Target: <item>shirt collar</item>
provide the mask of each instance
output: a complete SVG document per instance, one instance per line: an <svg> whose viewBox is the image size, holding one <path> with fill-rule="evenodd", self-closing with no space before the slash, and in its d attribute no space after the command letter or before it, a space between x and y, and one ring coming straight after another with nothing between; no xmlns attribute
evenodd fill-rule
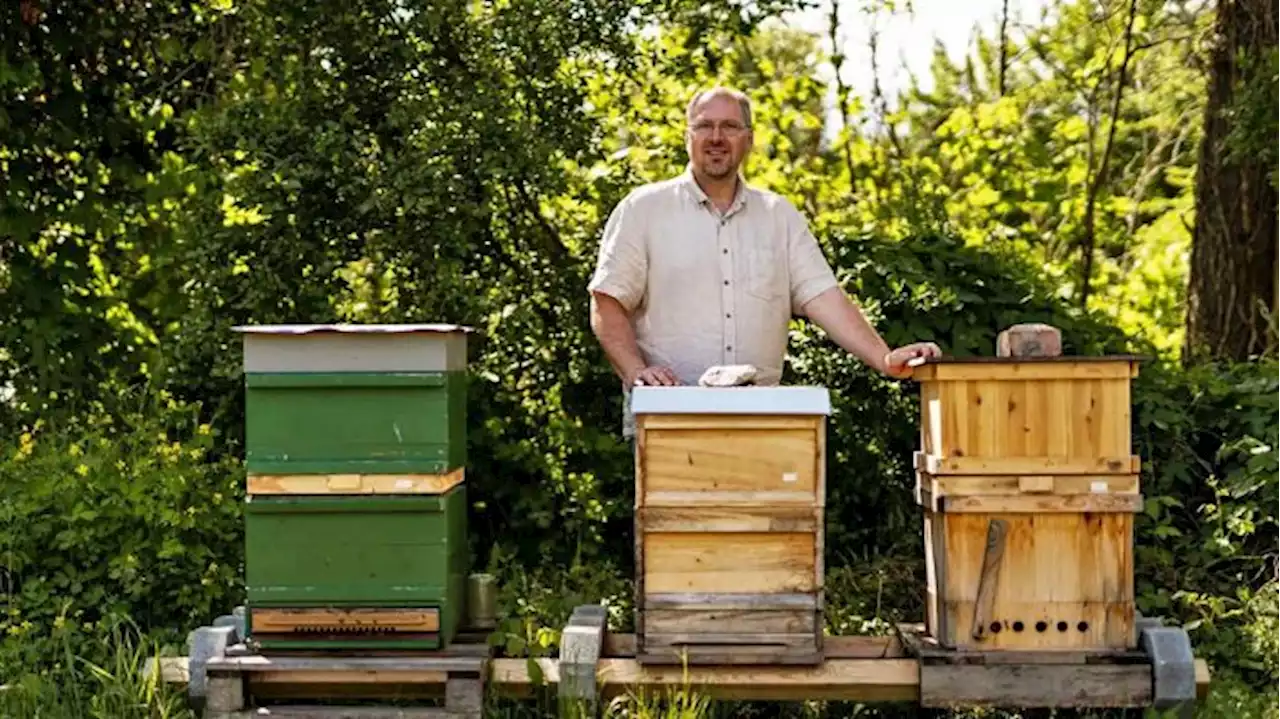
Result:
<svg viewBox="0 0 1280 719"><path fill-rule="evenodd" d="M693 175L691 165L687 165L684 171L680 176L680 184L692 200L701 206L709 207L714 209L710 199L698 184ZM735 213L743 208L750 193L750 189L741 171L739 171L736 195L729 209L724 213L726 217Z"/></svg>

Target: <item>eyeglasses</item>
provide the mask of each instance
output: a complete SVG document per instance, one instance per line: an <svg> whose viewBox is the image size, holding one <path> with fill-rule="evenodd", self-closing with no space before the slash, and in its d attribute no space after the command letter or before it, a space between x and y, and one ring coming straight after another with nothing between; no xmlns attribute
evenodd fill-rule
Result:
<svg viewBox="0 0 1280 719"><path fill-rule="evenodd" d="M716 123L708 121L701 121L690 126L689 129L693 134L701 136L709 135L718 129L723 135L738 135L746 132L749 128L741 123L734 121L730 121L722 123Z"/></svg>

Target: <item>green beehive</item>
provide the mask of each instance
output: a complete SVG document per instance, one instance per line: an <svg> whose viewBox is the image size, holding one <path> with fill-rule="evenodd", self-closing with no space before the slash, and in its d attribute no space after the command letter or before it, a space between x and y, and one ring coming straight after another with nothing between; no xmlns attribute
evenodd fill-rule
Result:
<svg viewBox="0 0 1280 719"><path fill-rule="evenodd" d="M251 641L263 648L438 648L449 644L461 621L467 571L465 459L466 455L466 328L450 325L308 325L243 327L245 368L247 496L245 517L247 614Z"/></svg>
<svg viewBox="0 0 1280 719"><path fill-rule="evenodd" d="M450 325L290 325L244 327L244 363L246 378L246 464L250 474L447 473L466 464L466 328Z"/></svg>

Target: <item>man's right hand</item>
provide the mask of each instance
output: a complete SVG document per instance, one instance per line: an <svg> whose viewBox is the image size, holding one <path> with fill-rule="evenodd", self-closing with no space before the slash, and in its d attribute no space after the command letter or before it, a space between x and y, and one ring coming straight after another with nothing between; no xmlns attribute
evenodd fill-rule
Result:
<svg viewBox="0 0 1280 719"><path fill-rule="evenodd" d="M648 366L635 371L627 380L628 386L676 386L681 384L680 380L670 368L658 366Z"/></svg>

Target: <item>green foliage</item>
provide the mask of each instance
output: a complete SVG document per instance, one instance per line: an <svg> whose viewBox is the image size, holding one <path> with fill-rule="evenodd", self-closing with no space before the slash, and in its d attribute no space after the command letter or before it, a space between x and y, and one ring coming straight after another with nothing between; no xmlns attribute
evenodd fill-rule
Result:
<svg viewBox="0 0 1280 719"><path fill-rule="evenodd" d="M21 668L45 665L60 647L39 641L68 624L90 630L125 615L147 630L177 641L191 629L234 606L241 591L241 524L242 474L232 460L207 457L213 438L209 425L197 424L190 409L162 399L148 399L125 417L92 416L84 421L52 425L40 423L23 433L0 461L0 544L4 559L4 590L0 597L0 676L8 676Z"/></svg>
<svg viewBox="0 0 1280 719"><path fill-rule="evenodd" d="M1158 366L1149 368L1134 384L1135 444L1147 463L1142 477L1146 506L1137 525L1136 567L1139 609L1149 615L1172 615L1189 624L1198 650L1219 666L1231 666L1256 679L1277 680L1275 542L1280 491L1277 486L1280 406L1277 399L1278 366L1272 361L1246 365L1206 365L1187 370Z"/></svg>
<svg viewBox="0 0 1280 719"><path fill-rule="evenodd" d="M1223 716L1262 712L1247 691L1276 684L1276 365L1177 367L1204 80L1196 53L1210 11L1178 3L1138 3L1135 53L1114 119L1124 2L1053 2L1043 19L1010 33L1003 89L991 31L962 62L937 55L931 91L913 90L895 110L845 97L832 125L820 65L828 58L814 36L765 22L798 2L517 0L499 3L239 1L116 7L20 5L0 17L7 42L0 57L0 168L7 187L0 216L0 437L0 551L5 551L0 678L20 669L49 671L0 697L76 716L107 716L116 697L152 702L93 640L126 613L145 631L172 641L239 602L243 416L239 346L230 328L237 323L452 321L473 325L468 482L475 563L499 574L503 620L494 640L510 655L548 656L573 605L603 601L618 631L631 622L632 451L620 438L620 389L588 328L586 290L604 217L631 187L681 170L683 106L694 89L718 82L742 86L754 101L756 150L745 173L802 208L841 279L891 345L931 338L952 355L991 354L996 333L1013 322L1044 321L1062 328L1068 352L1150 354L1134 389L1134 438L1146 464L1136 567L1141 610L1192 623L1197 650L1213 661ZM872 375L806 322L794 323L786 381L830 387L835 409L828 436L828 625L840 633L876 633L921 616L923 571L909 460L918 440L917 387ZM1241 153L1274 126L1273 55L1232 108ZM708 706L691 695L624 699L610 709L618 716L777 715L777 706ZM1085 197L1096 183L1097 258L1089 307L1077 306ZM898 709L810 704L795 716L895 715ZM1113 142L1109 172L1097 168L1105 143ZM100 668L67 660L67 646Z"/></svg>

